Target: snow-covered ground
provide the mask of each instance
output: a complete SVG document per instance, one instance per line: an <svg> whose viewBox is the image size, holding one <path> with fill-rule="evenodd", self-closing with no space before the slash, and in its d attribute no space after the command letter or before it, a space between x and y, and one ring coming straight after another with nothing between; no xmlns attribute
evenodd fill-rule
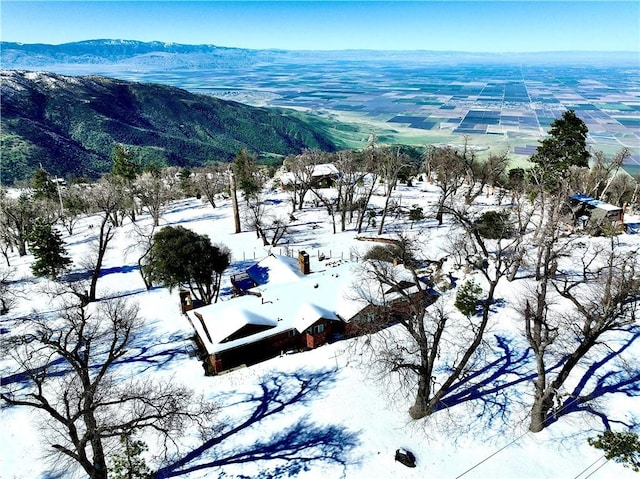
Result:
<svg viewBox="0 0 640 479"><path fill-rule="evenodd" d="M287 355L216 377L204 377L202 364L192 355L191 326L179 310L178 294L159 287L147 292L137 270L137 253L126 250L136 237L128 222L117 233L104 263L104 273L98 284L98 297L125 295L137 302L146 321L145 337L136 339L131 361L122 367L122 375L170 376L221 404L220 420L226 427L238 429L220 442L212 441L192 464L203 466L181 476L189 479L214 477L385 478L585 478L635 477L631 470L602 458L602 452L589 446L585 440L601 431L602 425L583 416L566 416L541 433L528 433L527 408L532 385L524 383L518 396L522 403L513 402L506 421L478 416L478 407L463 403L422 420L412 421L407 412L413 398L405 396L393 375L380 376L370 362L362 338L335 342L307 352ZM282 246L264 247L253 231L234 235L230 203L222 201L216 210L202 200L191 199L175 202L163 217L163 224L182 225L230 247L234 258L228 273L239 272L268 254L305 250L310 254L312 272L327 268L332 261L347 260L375 244L358 240L352 230L334 235L325 209L310 207L298 213ZM41 430L49 420L26 408L6 407L1 410L0 473L1 479L71 477L71 472L52 472ZM21 297L9 315L1 317L3 337L7 337L21 316L53 308L42 291L47 281L33 279L29 267L32 257L11 256ZM503 281L496 296L504 299L504 305L496 309L487 341L493 343L495 334L509 339L513 348L526 349L524 340L518 333L518 316L510 306L516 304L520 286ZM90 250L96 218L82 218L73 236L64 236L77 273L83 269L77 264ZM438 229L432 219L416 222L410 230L426 242L429 257L440 257L439 251L452 233L448 223ZM399 186L395 195L405 208L417 204L430 211L438 194L432 185L420 183L413 187ZM638 410L639 400L614 393L599 399L601 405L623 416ZM410 449L418 459L414 470L394 461L394 452L400 447ZM289 212L287 197L275 191L269 195L273 211ZM406 219L388 218L387 236L411 226ZM640 247L640 235L624 235L622 244ZM3 377L11 367L6 356L0 359ZM222 301L230 300L227 274ZM149 216L141 216L139 224L150 224ZM362 236L377 236L372 228ZM384 198L373 197L381 205Z"/></svg>

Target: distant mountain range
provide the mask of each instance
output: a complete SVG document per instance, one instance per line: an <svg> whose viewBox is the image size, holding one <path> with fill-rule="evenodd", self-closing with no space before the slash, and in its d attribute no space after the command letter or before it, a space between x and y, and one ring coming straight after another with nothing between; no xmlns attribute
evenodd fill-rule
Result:
<svg viewBox="0 0 640 479"><path fill-rule="evenodd" d="M349 50L329 51L255 50L221 47L213 45L190 45L156 42L142 42L130 40L89 40L58 45L38 44L24 44L12 42L0 42L0 59L3 69L18 69L49 68L55 65L117 65L121 67L147 69L170 68L228 68L274 62L299 63L335 61L394 61L428 63L515 63L524 62L530 64L621 64L638 65L638 52L574 52L498 53L480 53L414 50L400 51Z"/></svg>
<svg viewBox="0 0 640 479"><path fill-rule="evenodd" d="M2 157L0 176L3 184L10 184L16 180L28 178L41 163L50 174L96 177L110 169L115 142L129 145L143 164L197 166L212 161L228 161L243 148L261 155L284 155L297 153L306 148L316 148L328 151L336 150L336 146L323 129L320 120L294 111L254 107L187 92L181 89L162 85L136 83L96 76L69 77L46 72L2 71L0 75L1 85L1 123Z"/></svg>
<svg viewBox="0 0 640 479"><path fill-rule="evenodd" d="M153 68L170 68L230 66L236 66L248 64L265 55L260 51L256 51L217 47L213 45L185 45L155 42L145 42L122 40L91 40L59 45L37 44L26 44L7 42L0 42L0 58L3 69L22 69L45 68L55 65L97 65L118 64L130 67Z"/></svg>

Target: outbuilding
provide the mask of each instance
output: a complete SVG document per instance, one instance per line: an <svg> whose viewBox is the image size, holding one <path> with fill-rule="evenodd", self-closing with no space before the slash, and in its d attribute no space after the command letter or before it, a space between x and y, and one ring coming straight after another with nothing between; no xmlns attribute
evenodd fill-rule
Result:
<svg viewBox="0 0 640 479"><path fill-rule="evenodd" d="M576 221L583 225L588 222L607 222L619 224L623 222L623 209L614 205L598 200L586 195L575 194L570 197L573 214Z"/></svg>

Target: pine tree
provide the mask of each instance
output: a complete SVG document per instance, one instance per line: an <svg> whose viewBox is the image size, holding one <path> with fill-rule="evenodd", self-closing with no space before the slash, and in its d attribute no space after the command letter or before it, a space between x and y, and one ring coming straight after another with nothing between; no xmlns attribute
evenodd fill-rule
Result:
<svg viewBox="0 0 640 479"><path fill-rule="evenodd" d="M475 315L483 290L479 284L472 279L471 279L461 286L456 296L455 305L461 313L469 317Z"/></svg>
<svg viewBox="0 0 640 479"><path fill-rule="evenodd" d="M123 179L128 184L133 182L141 171L140 165L134 161L132 153L122 144L117 144L114 149L112 171L113 174Z"/></svg>
<svg viewBox="0 0 640 479"><path fill-rule="evenodd" d="M149 469L141 455L148 450L148 446L141 440L135 440L131 437L131 433L121 435L120 440L122 451L113 457L110 477L114 479L151 479L154 475Z"/></svg>
<svg viewBox="0 0 640 479"><path fill-rule="evenodd" d="M47 172L42 169L38 169L33 174L31 182L31 185L33 189L35 199L44 199L53 200L57 199L57 189L55 184Z"/></svg>
<svg viewBox="0 0 640 479"><path fill-rule="evenodd" d="M70 264L71 260L66 254L66 250L60 233L50 225L39 221L32 228L28 235L28 243L35 260L31 267L33 274L39 277L48 277L55 280Z"/></svg>
<svg viewBox="0 0 640 479"><path fill-rule="evenodd" d="M568 170L571 166L582 167L588 167L590 155L586 145L588 128L572 109L564 112L561 118L552 121L549 136L542 141L535 154L531 157L531 161L537 164L544 177L543 181L552 187L561 178L565 177Z"/></svg>
<svg viewBox="0 0 640 479"><path fill-rule="evenodd" d="M127 208L130 212L131 220L135 223L136 217L136 210L135 201L133 197L133 185L141 170L140 164L135 161L132 153L125 145L117 144L114 149L113 158L112 173L122 184L124 188L128 193L127 198L124 202Z"/></svg>
<svg viewBox="0 0 640 479"><path fill-rule="evenodd" d="M236 156L232 165L233 171L236 177L237 186L243 193L246 200L255 197L262 189L263 183L256 157L243 148Z"/></svg>
<svg viewBox="0 0 640 479"><path fill-rule="evenodd" d="M630 468L636 472L640 472L640 439L637 433L629 432L615 432L608 430L594 438L589 438L588 443L592 446L605 452L606 459L612 459L616 462Z"/></svg>

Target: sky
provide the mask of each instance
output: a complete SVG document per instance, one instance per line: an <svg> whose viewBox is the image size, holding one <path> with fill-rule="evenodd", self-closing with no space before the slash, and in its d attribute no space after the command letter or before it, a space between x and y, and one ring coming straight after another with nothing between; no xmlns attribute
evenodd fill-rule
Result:
<svg viewBox="0 0 640 479"><path fill-rule="evenodd" d="M523 52L580 50L587 51L640 51L640 2L636 1L457 1L350 1L346 0L296 1L83 1L2 0L0 4L1 28L0 38L4 41L56 44L102 38L194 44L214 44L220 46L256 49L273 48L299 50L333 50L356 49L392 50L449 50L473 52Z"/></svg>

